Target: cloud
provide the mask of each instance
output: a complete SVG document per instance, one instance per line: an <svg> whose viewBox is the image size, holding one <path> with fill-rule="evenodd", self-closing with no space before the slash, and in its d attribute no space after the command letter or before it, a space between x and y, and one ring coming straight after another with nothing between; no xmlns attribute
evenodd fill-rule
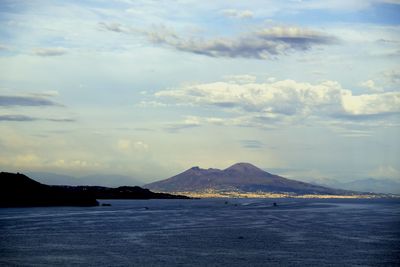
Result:
<svg viewBox="0 0 400 267"><path fill-rule="evenodd" d="M290 121L310 117L327 117L350 120L379 118L391 114L400 113L400 92L393 92L353 95L352 90L344 89L337 81L326 81L316 84L305 83L292 80L284 80L267 83L249 83L217 82L187 85L176 89L159 91L155 96L166 101L174 101L178 103L187 103L197 106L213 106L235 114L237 119L242 118L246 121L250 115L252 123L266 123L280 121Z"/></svg>
<svg viewBox="0 0 400 267"><path fill-rule="evenodd" d="M222 10L222 12L225 16L233 18L244 19L252 18L253 16L253 12L249 10L244 10L228 9L224 9L226 10Z"/></svg>
<svg viewBox="0 0 400 267"><path fill-rule="evenodd" d="M400 171L392 166L379 166L379 167L375 169L370 171L369 174L371 177L378 178L385 178L400 179Z"/></svg>
<svg viewBox="0 0 400 267"><path fill-rule="evenodd" d="M257 140L240 140L240 142L242 146L242 147L252 149L258 149L264 147L265 145L261 142Z"/></svg>
<svg viewBox="0 0 400 267"><path fill-rule="evenodd" d="M383 90L383 88L379 86L377 86L375 82L372 80L369 80L362 82L360 85L363 87L368 89L372 91L378 92L382 92Z"/></svg>
<svg viewBox="0 0 400 267"><path fill-rule="evenodd" d="M3 51L1 50L5 51L9 50L9 47L6 45L0 44L0 51Z"/></svg>
<svg viewBox="0 0 400 267"><path fill-rule="evenodd" d="M30 121L34 121L38 119L36 118L24 115L0 115L0 121L17 121L21 122Z"/></svg>
<svg viewBox="0 0 400 267"><path fill-rule="evenodd" d="M251 31L231 38L221 37L210 39L205 39L198 37L184 37L164 27L159 27L152 30L142 30L116 23L108 23L100 22L101 29L120 33L139 34L146 36L149 41L158 45L163 45L181 51L213 57L265 59L286 54L293 51L303 51L308 50L317 45L328 45L337 43L337 38L323 33L305 28L295 27L279 26Z"/></svg>
<svg viewBox="0 0 400 267"><path fill-rule="evenodd" d="M154 101L146 101L145 100L141 101L138 105L140 107L166 107L169 106L165 103Z"/></svg>
<svg viewBox="0 0 400 267"><path fill-rule="evenodd" d="M229 82L236 83L252 83L256 81L257 77L252 75L245 74L243 75L229 75L222 77Z"/></svg>
<svg viewBox="0 0 400 267"><path fill-rule="evenodd" d="M0 115L0 121L9 121L22 122L41 121L61 122L74 122L77 120L70 118L43 118L35 117L24 115L17 115L11 114L7 114L5 115Z"/></svg>
<svg viewBox="0 0 400 267"><path fill-rule="evenodd" d="M250 127L268 129L276 129L279 125L283 124L284 118L277 119L277 116L266 116L250 114L248 115L242 115L231 117L209 117L187 116L186 119L177 122L166 124L168 125L164 128L166 131L174 133L182 130L200 127L207 125L223 126L246 127Z"/></svg>
<svg viewBox="0 0 400 267"><path fill-rule="evenodd" d="M59 95L59 92L55 90L49 90L45 91L35 93L32 93L31 95L39 97L54 97Z"/></svg>
<svg viewBox="0 0 400 267"><path fill-rule="evenodd" d="M60 106L60 104L44 98L40 96L12 96L0 95L0 106Z"/></svg>
<svg viewBox="0 0 400 267"><path fill-rule="evenodd" d="M342 96L342 105L346 114L355 116L360 115L360 116L367 115L381 115L395 113L400 113L400 92L386 92L388 93L372 94L366 94L354 96L350 94L346 94Z"/></svg>
<svg viewBox="0 0 400 267"><path fill-rule="evenodd" d="M98 23L98 25L101 30L117 32L118 33L127 33L131 32L131 30L130 28L123 25L119 23L113 22L109 23L102 22Z"/></svg>
<svg viewBox="0 0 400 267"><path fill-rule="evenodd" d="M174 33L169 33L168 31L150 32L148 34L150 40L155 43L169 46L181 51L204 55L212 57L245 58L266 59L272 56L282 55L295 50L309 50L313 45L330 44L335 43L335 38L315 31L294 27L275 27L252 32L232 38L218 38L206 40L190 38L183 38Z"/></svg>
<svg viewBox="0 0 400 267"><path fill-rule="evenodd" d="M128 139L119 139L117 143L117 148L122 152L130 152L134 150L139 151L141 150L144 151L148 150L149 147L148 144L147 144L142 141L135 141Z"/></svg>
<svg viewBox="0 0 400 267"><path fill-rule="evenodd" d="M64 55L68 53L68 50L64 48L58 47L53 47L49 48L37 48L33 49L33 53L38 56L46 57L59 56Z"/></svg>
<svg viewBox="0 0 400 267"><path fill-rule="evenodd" d="M385 71L383 74L386 82L392 85L400 85L400 70L388 70L390 71Z"/></svg>
<svg viewBox="0 0 400 267"><path fill-rule="evenodd" d="M41 120L45 120L55 122L75 122L76 120L77 119L69 118L46 118Z"/></svg>
<svg viewBox="0 0 400 267"><path fill-rule="evenodd" d="M174 133L178 132L178 131L191 128L200 127L202 124L201 118L194 116L187 116L182 122L174 123L170 123L165 126L164 129L169 132Z"/></svg>

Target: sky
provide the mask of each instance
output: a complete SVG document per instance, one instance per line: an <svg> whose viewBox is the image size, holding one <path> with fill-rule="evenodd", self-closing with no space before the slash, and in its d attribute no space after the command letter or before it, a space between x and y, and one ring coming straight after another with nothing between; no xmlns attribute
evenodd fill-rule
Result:
<svg viewBox="0 0 400 267"><path fill-rule="evenodd" d="M400 179L400 0L327 0L199 1L185 0L171 1L133 0L17 1L0 0L0 170L5 171L42 171L81 176L95 173L128 175L147 182L167 178L193 166L205 168L225 168L237 162L249 162L267 171L300 180L329 179L348 181L370 177L381 179Z"/></svg>

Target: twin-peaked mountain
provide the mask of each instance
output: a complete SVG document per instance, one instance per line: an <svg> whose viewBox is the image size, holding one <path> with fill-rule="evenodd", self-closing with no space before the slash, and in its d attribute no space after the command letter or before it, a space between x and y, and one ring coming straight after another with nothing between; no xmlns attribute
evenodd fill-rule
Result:
<svg viewBox="0 0 400 267"><path fill-rule="evenodd" d="M308 194L348 195L355 192L330 188L311 184L286 178L266 172L249 163L237 163L228 168L223 170L211 168L209 169L202 169L198 167L191 168L177 175L170 178L145 185L144 187L154 191L163 192L205 192L211 190L219 192L241 192L246 193L259 192Z"/></svg>

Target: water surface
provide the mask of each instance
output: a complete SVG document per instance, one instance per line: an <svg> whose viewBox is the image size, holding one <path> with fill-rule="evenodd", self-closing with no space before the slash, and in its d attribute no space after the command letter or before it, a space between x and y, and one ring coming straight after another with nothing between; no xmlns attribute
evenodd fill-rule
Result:
<svg viewBox="0 0 400 267"><path fill-rule="evenodd" d="M0 208L0 265L5 266L21 265L25 266L56 265L139 266L338 266L400 266L400 200L355 200L243 199L203 199L199 200L105 200L101 202L112 203L111 207L84 207ZM277 208L272 206L272 202L278 202Z"/></svg>

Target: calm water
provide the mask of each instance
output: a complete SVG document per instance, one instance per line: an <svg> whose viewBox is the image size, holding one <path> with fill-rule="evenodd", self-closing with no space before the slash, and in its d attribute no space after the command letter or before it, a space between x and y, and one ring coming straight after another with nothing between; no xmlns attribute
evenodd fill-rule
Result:
<svg viewBox="0 0 400 267"><path fill-rule="evenodd" d="M85 208L71 207L0 209L0 266L22 265L27 266L47 265L122 266L335 266L400 266L400 201L374 200L293 200L285 199L275 200L279 207L272 207L273 200L247 199L204 199L200 200L127 200L101 201L113 204L111 207L99 207Z"/></svg>

